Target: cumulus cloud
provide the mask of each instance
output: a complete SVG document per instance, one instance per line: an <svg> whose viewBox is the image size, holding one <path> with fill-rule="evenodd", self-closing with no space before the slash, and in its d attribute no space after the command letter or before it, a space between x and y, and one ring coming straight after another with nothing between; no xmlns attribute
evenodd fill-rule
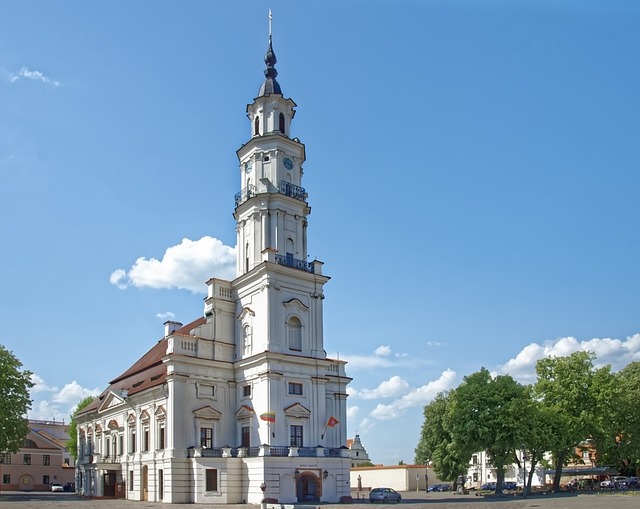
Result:
<svg viewBox="0 0 640 509"><path fill-rule="evenodd" d="M535 366L538 360L548 357L558 357L567 356L578 351L590 351L595 353L596 357L594 364L598 366L611 365L614 371L621 369L630 362L640 360L640 333L628 337L624 340L608 338L593 338L588 340L580 341L574 337L565 337L539 344L532 343L523 348L516 356L497 368L497 373L510 375L517 380L523 383L533 383L536 379Z"/></svg>
<svg viewBox="0 0 640 509"><path fill-rule="evenodd" d="M175 314L172 312L165 312L163 313L158 313L157 312L156 317L164 320L172 320L175 318Z"/></svg>
<svg viewBox="0 0 640 509"><path fill-rule="evenodd" d="M383 381L379 386L374 389L364 389L360 391L354 390L350 396L363 399L371 399L392 398L397 397L407 392L411 388L405 380L398 376L392 376L389 380Z"/></svg>
<svg viewBox="0 0 640 509"><path fill-rule="evenodd" d="M382 345L377 348L374 352L375 355L383 356L387 356L391 354L391 350L390 346Z"/></svg>
<svg viewBox="0 0 640 509"><path fill-rule="evenodd" d="M100 392L99 388L89 389L83 387L75 381L66 384L62 389L47 385L45 381L39 376L34 374L31 378L35 385L30 392L32 400L32 407L28 414L29 419L46 420L68 421L69 417L79 402L87 396L97 396Z"/></svg>
<svg viewBox="0 0 640 509"><path fill-rule="evenodd" d="M388 420L400 417L407 409L415 407L422 407L434 399L437 394L443 391L449 390L455 386L457 378L455 371L448 369L441 374L438 379L416 388L410 388L406 394L389 404L378 404L370 414L371 417L380 420Z"/></svg>
<svg viewBox="0 0 640 509"><path fill-rule="evenodd" d="M31 70L26 67L22 67L18 72L9 74L9 80L12 84L21 79L26 79L43 83L55 87L59 87L62 85L59 81L51 79L39 71Z"/></svg>
<svg viewBox="0 0 640 509"><path fill-rule="evenodd" d="M234 247L226 246L219 240L209 236L205 236L198 240L183 239L180 244L168 248L161 260L154 258L149 259L142 257L138 258L130 269L126 270L121 268L114 270L110 276L110 283L121 289L125 289L131 286L142 288L146 287L155 289L168 288L186 289L194 293L203 293L206 289L205 282L212 277L217 277L223 279L232 279L235 274L236 251Z"/></svg>

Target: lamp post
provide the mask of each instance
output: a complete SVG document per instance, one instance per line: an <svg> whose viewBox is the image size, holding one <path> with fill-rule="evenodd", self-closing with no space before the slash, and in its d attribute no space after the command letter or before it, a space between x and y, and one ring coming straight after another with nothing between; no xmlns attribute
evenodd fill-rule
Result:
<svg viewBox="0 0 640 509"><path fill-rule="evenodd" d="M267 486L265 482L263 481L260 486L262 493L261 509L266 509L266 504L265 493Z"/></svg>

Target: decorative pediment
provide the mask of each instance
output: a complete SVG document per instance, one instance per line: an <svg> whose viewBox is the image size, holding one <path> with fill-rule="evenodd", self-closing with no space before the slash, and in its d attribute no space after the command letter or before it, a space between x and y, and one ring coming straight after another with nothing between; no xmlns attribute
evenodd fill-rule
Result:
<svg viewBox="0 0 640 509"><path fill-rule="evenodd" d="M311 411L299 403L296 403L284 409L285 415L289 418L296 419L300 419L304 418L308 419L310 417Z"/></svg>
<svg viewBox="0 0 640 509"><path fill-rule="evenodd" d="M118 394L114 392L109 392L104 399L100 405L98 409L99 413L120 405L124 403L125 401L124 397L123 397Z"/></svg>
<svg viewBox="0 0 640 509"><path fill-rule="evenodd" d="M291 310L296 310L299 312L304 312L308 311L309 307L302 302L302 301L297 298L293 298L288 301L282 303L288 310L293 311Z"/></svg>
<svg viewBox="0 0 640 509"><path fill-rule="evenodd" d="M250 407L246 405L242 405L238 410L235 415L237 420L242 420L252 418L255 414L254 410Z"/></svg>
<svg viewBox="0 0 640 509"><path fill-rule="evenodd" d="M98 423L97 425L96 423L95 431L96 435L100 435L102 432L102 427L100 423Z"/></svg>
<svg viewBox="0 0 640 509"><path fill-rule="evenodd" d="M136 420L135 415L134 413L130 413L127 419L127 424L128 422L129 426L135 426Z"/></svg>
<svg viewBox="0 0 640 509"><path fill-rule="evenodd" d="M206 406L201 408L200 408L193 411L194 416L198 419L211 420L219 420L223 414L210 406Z"/></svg>
<svg viewBox="0 0 640 509"><path fill-rule="evenodd" d="M243 321L251 317L255 316L255 312L248 307L244 307L240 312L237 317L238 320Z"/></svg>
<svg viewBox="0 0 640 509"><path fill-rule="evenodd" d="M166 418L166 412L165 408L161 404L155 411L155 416L157 421L164 421Z"/></svg>
<svg viewBox="0 0 640 509"><path fill-rule="evenodd" d="M141 422L149 422L150 418L150 415L148 411L146 410L145 410L141 413L140 418Z"/></svg>
<svg viewBox="0 0 640 509"><path fill-rule="evenodd" d="M107 427L112 430L118 429L119 428L119 424L118 423L115 419L111 419L108 423Z"/></svg>

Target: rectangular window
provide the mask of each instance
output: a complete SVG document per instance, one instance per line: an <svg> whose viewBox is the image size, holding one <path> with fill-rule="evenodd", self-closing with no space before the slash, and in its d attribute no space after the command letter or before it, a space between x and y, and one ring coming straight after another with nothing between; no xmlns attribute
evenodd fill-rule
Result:
<svg viewBox="0 0 640 509"><path fill-rule="evenodd" d="M11 479L10 474L3 474L3 484L9 484L11 483Z"/></svg>
<svg viewBox="0 0 640 509"><path fill-rule="evenodd" d="M106 458L108 458L110 453L110 438L107 437L105 441L105 454Z"/></svg>
<svg viewBox="0 0 640 509"><path fill-rule="evenodd" d="M4 454L0 454L0 464L11 464L11 453L2 453Z"/></svg>
<svg viewBox="0 0 640 509"><path fill-rule="evenodd" d="M26 465L31 465L31 454L24 454L23 457L23 464Z"/></svg>
<svg viewBox="0 0 640 509"><path fill-rule="evenodd" d="M243 396L245 397L249 397L251 394L251 387L250 385L247 385L243 386Z"/></svg>
<svg viewBox="0 0 640 509"><path fill-rule="evenodd" d="M50 455L45 454L42 458L43 460L43 466L50 466ZM48 484L47 482L46 484Z"/></svg>
<svg viewBox="0 0 640 509"><path fill-rule="evenodd" d="M132 429L130 433L130 451L131 453L135 453L136 451L136 433L134 429Z"/></svg>
<svg viewBox="0 0 640 509"><path fill-rule="evenodd" d="M299 425L291 425L290 428L290 446L301 447L303 446L303 427Z"/></svg>
<svg viewBox="0 0 640 509"><path fill-rule="evenodd" d="M477 465L478 463L478 456L474 454L472 457L472 463L473 465Z"/></svg>
<svg viewBox="0 0 640 509"><path fill-rule="evenodd" d="M44 475L43 478L42 484L47 485L50 483L50 479L49 475Z"/></svg>
<svg viewBox="0 0 640 509"><path fill-rule="evenodd" d="M288 387L288 393L292 395L302 395L303 391L302 390L303 387L301 383L289 382Z"/></svg>
<svg viewBox="0 0 640 509"><path fill-rule="evenodd" d="M165 429L164 425L159 426L158 443L158 448L160 449L164 449L165 447Z"/></svg>
<svg viewBox="0 0 640 509"><path fill-rule="evenodd" d="M248 426L243 426L241 429L241 447L250 447L250 427Z"/></svg>
<svg viewBox="0 0 640 509"><path fill-rule="evenodd" d="M119 435L118 442L118 449L117 453L122 454L123 454L124 450L124 435ZM114 453L114 456L118 455ZM115 448L115 444L114 442L114 446Z"/></svg>
<svg viewBox="0 0 640 509"><path fill-rule="evenodd" d="M129 491L133 491L134 487L134 474L133 470L130 470L129 473Z"/></svg>
<svg viewBox="0 0 640 509"><path fill-rule="evenodd" d="M205 486L206 491L218 491L218 482L217 469L206 469L205 473L206 481L206 488Z"/></svg>
<svg viewBox="0 0 640 509"><path fill-rule="evenodd" d="M143 431L143 439L142 450L144 451L148 451L149 449L149 430L150 429L146 428Z"/></svg>
<svg viewBox="0 0 640 509"><path fill-rule="evenodd" d="M212 440L213 428L200 428L200 446L207 449L212 449Z"/></svg>

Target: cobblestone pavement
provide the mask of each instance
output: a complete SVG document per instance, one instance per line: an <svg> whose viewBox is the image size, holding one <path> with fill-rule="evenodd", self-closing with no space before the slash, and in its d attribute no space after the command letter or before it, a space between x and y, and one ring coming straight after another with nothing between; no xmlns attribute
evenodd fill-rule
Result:
<svg viewBox="0 0 640 509"><path fill-rule="evenodd" d="M491 496L460 495L449 493L402 493L403 499L399 506L411 506L405 509L568 509L640 509L640 491L624 493L601 493L583 492L552 495L537 495L526 498L510 496L497 497ZM170 507L186 507L181 504L169 504L157 502L144 502L125 500L102 499L98 500L81 498L74 494L62 493L33 493L4 492L0 494L0 509L157 509ZM353 504L322 504L293 506L306 509L372 509L372 504L364 500L359 501L355 500ZM199 504L190 506L205 509L261 509L259 505L243 504L225 505Z"/></svg>

